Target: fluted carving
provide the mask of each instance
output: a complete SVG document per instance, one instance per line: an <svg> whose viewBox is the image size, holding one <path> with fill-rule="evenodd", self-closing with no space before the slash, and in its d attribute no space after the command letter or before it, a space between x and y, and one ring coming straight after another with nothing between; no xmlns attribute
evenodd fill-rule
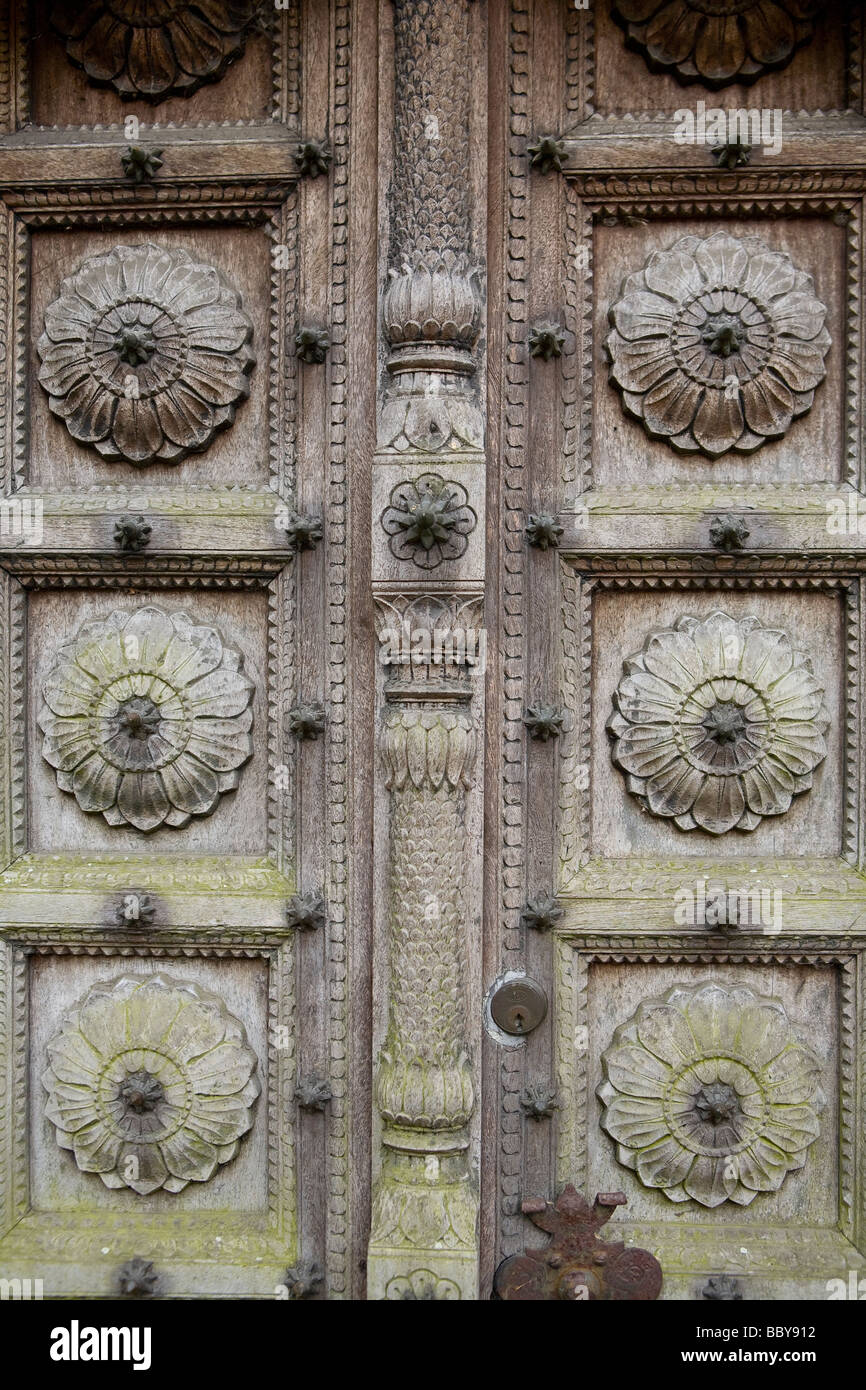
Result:
<svg viewBox="0 0 866 1390"><path fill-rule="evenodd" d="M481 310L478 273L470 255L469 134L468 0L394 0L395 50L394 166L391 193L390 267L382 298L383 326L390 349L387 365L393 379L385 395L380 424L380 445L399 450L481 447L482 423L474 388L465 380L476 372L472 351L479 334Z"/></svg>
<svg viewBox="0 0 866 1390"><path fill-rule="evenodd" d="M463 711L394 708L387 715L381 741L392 796L390 939L392 981L390 1027L380 1062L377 1097L382 1118L391 1126L437 1131L457 1131L467 1124L474 1100L470 1063L465 1051L464 950L461 928L464 796L476 747L471 720Z"/></svg>

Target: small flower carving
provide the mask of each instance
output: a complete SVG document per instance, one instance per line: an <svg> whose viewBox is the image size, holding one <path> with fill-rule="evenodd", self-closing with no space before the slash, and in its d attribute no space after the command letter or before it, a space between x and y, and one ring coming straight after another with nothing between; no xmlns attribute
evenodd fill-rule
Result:
<svg viewBox="0 0 866 1390"><path fill-rule="evenodd" d="M286 912L287 926L299 931L314 931L323 927L326 921L327 911L325 899L319 891L313 890L306 893L292 896L287 905Z"/></svg>
<svg viewBox="0 0 866 1390"><path fill-rule="evenodd" d="M790 1171L804 1167L808 1148L819 1136L818 1112L822 1105L818 1058L796 1037L781 1003L740 986L727 987L712 981L695 988L674 987L664 997L645 1001L627 1023L619 1027L602 1058L605 1079L596 1090L605 1108L602 1126L616 1142L618 1162L635 1171L645 1187L661 1189L672 1202L691 1200L711 1209L729 1200L747 1206L759 1192L777 1191Z"/></svg>
<svg viewBox="0 0 866 1390"><path fill-rule="evenodd" d="M561 357L565 341L565 334L558 323L551 321L544 321L531 329L528 340L530 355L535 358L540 358L545 361Z"/></svg>
<svg viewBox="0 0 866 1390"><path fill-rule="evenodd" d="M196 984L157 973L149 976L121 977L95 985L70 1011L47 1046L49 1065L42 1078L48 1097L45 1114L55 1127L58 1146L72 1151L80 1171L98 1173L107 1188L127 1188L143 1196L160 1189L177 1194L190 1182L205 1182L238 1152L240 1138L253 1126L252 1106L261 1089L256 1076L256 1057L248 1045L242 1024L227 1011L222 1000Z"/></svg>
<svg viewBox="0 0 866 1390"><path fill-rule="evenodd" d="M606 725L613 740L613 761L628 777L628 788L651 814L672 818L679 829L722 834L732 829L753 831L763 818L787 812L794 796L811 788L813 771L826 755L825 733L829 725L822 686L805 655L795 650L786 632L763 627L755 616L737 620L718 610L705 618L682 616L672 628L650 633L642 651L627 659L614 698L615 711Z"/></svg>
<svg viewBox="0 0 866 1390"><path fill-rule="evenodd" d="M736 238L719 231L708 238L682 237L670 249L653 253L642 270L627 277L609 315L613 328L606 341L613 383L621 390L624 408L642 421L650 437L666 440L679 452L703 452L713 459L731 450L749 452L785 434L795 417L811 409L815 390L825 376L824 359L831 342L824 324L827 308L814 295L811 276L795 268L787 254L772 250L756 237Z"/></svg>
<svg viewBox="0 0 866 1390"><path fill-rule="evenodd" d="M147 833L162 826L178 828L214 810L222 794L237 787L240 767L250 758L253 683L241 670L241 654L224 646L215 629L195 625L189 615L146 606L132 612L115 611L106 618L86 622L75 637L59 649L43 688L44 707L38 721L44 735L42 755L56 771L58 787L73 794L82 810L101 814L110 826L130 825Z"/></svg>
<svg viewBox="0 0 866 1390"><path fill-rule="evenodd" d="M258 9L257 0L195 0L195 4L164 0L144 4L139 0L113 0L83 5L80 0L61 0L52 7L51 24L64 41L69 60L83 68L94 85L112 86L125 99L141 99L156 103L171 95L189 96L204 83L218 80L229 64L243 53L246 32Z"/></svg>
<svg viewBox="0 0 866 1390"><path fill-rule="evenodd" d="M410 560L420 568L431 571L444 561L459 559L466 551L469 536L477 523L476 513L468 504L468 494L461 484L446 480L436 473L426 473L411 481L400 482L391 492L389 505L382 516L382 526L390 538L390 549L398 560Z"/></svg>
<svg viewBox="0 0 866 1390"><path fill-rule="evenodd" d="M289 1298L293 1300L304 1300L312 1298L320 1291L324 1282L324 1272L316 1261L301 1260L298 1264L287 1269L284 1279L289 1294Z"/></svg>
<svg viewBox="0 0 866 1390"><path fill-rule="evenodd" d="M459 1287L455 1281L437 1276L434 1272L426 1269L418 1269L407 1275L396 1275L386 1284L385 1299L391 1301L459 1301L460 1297Z"/></svg>
<svg viewBox="0 0 866 1390"><path fill-rule="evenodd" d="M613 14L626 30L630 45L642 52L651 70L671 71L682 82L697 81L716 89L734 82L751 83L765 71L785 67L798 47L812 38L815 18L822 7L818 0L615 0Z"/></svg>
<svg viewBox="0 0 866 1390"><path fill-rule="evenodd" d="M311 326L301 326L295 336L296 354L300 360L308 364L320 364L324 362L330 345L330 339L327 330Z"/></svg>
<svg viewBox="0 0 866 1390"><path fill-rule="evenodd" d="M141 465L156 462L176 463L190 453L204 450L217 431L232 424L238 403L249 395L249 376L255 360L249 346L253 326L241 306L240 296L225 283L219 272L181 249L144 245L118 247L84 261L75 273L62 281L60 296L46 309L45 330L36 344L41 360L38 380L49 395L50 409L63 420L73 438L96 449L105 459Z"/></svg>

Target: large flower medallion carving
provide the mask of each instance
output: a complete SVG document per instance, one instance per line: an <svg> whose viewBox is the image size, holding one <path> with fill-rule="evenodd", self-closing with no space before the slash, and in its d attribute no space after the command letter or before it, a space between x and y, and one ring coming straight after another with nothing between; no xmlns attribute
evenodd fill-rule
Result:
<svg viewBox="0 0 866 1390"><path fill-rule="evenodd" d="M737 238L720 231L707 238L684 236L668 249L654 252L642 270L628 276L608 315L613 327L606 340L612 382L620 389L625 409L643 422L648 434L683 452L703 452L713 459L731 450L749 452L785 434L794 419L812 407L815 389L823 379L830 338L824 325L827 307L814 295L811 275L795 268L787 254L770 249L757 237Z"/></svg>
<svg viewBox="0 0 866 1390"><path fill-rule="evenodd" d="M746 986L710 982L695 988L675 986L663 997L644 1001L629 1022L617 1028L602 1060L605 1078L596 1091L605 1108L601 1125L616 1142L618 1162L635 1171L645 1187L658 1188L673 1202L693 1200L706 1207L716 1207L727 1200L747 1206L759 1192L777 1191L790 1171L804 1167L808 1148L820 1136L818 1113L823 1104L818 1058L797 1037L779 1000L755 994Z"/></svg>
<svg viewBox="0 0 866 1390"><path fill-rule="evenodd" d="M781 68L790 61L797 47L812 39L814 21L822 7L819 0L614 0L613 15L625 28L630 45L642 52L652 70L670 71L682 82L698 81L714 89L736 82L750 83L766 71Z"/></svg>
<svg viewBox="0 0 866 1390"><path fill-rule="evenodd" d="M64 41L69 60L83 69L94 84L111 86L125 99L141 99L155 103L173 95L188 96L205 83L219 80L228 65L243 53L246 33L259 8L254 0L195 0L195 4L172 0L106 0L61 0L52 7L51 25Z"/></svg>
<svg viewBox="0 0 866 1390"><path fill-rule="evenodd" d="M71 1150L80 1171L97 1173L108 1188L126 1187L144 1196L161 1188L175 1194L192 1182L205 1182L238 1152L239 1140L253 1126L253 1104L260 1091L255 1058L241 1023L228 1012L222 1000L197 984L158 973L150 976L124 976L97 984L67 1013L47 1047L49 1064L42 1078L48 1096L45 1113L54 1126L59 1147Z"/></svg>
<svg viewBox="0 0 866 1390"><path fill-rule="evenodd" d="M74 795L82 811L101 813L110 826L129 825L147 833L163 826L176 828L214 810L222 794L237 787L240 767L250 758L253 683L241 670L242 656L224 645L217 630L196 624L186 613L168 613L156 607L144 607L132 612L117 611L84 624L76 636L59 649L44 684L39 725L44 734L43 756L55 770L59 788Z"/></svg>
<svg viewBox="0 0 866 1390"><path fill-rule="evenodd" d="M813 771L826 755L825 733L829 726L822 687L807 656L796 650L786 632L763 627L755 616L737 620L718 610L705 618L682 616L673 627L649 633L642 650L626 660L613 700L615 711L608 721L614 763L626 774L628 788L653 815L671 818L680 829L722 834L730 830L754 831L762 818L786 813L794 796L811 788Z"/></svg>
<svg viewBox="0 0 866 1390"><path fill-rule="evenodd" d="M65 422L71 437L96 449L107 460L143 465L156 462L174 463L207 446L217 431L233 423L237 405L249 395L249 376L255 361L249 345L253 330L238 293L228 286L218 270L180 249L146 244L119 247L85 260L73 274L62 281L60 296L45 311L45 330L36 344L41 360L38 380L49 395L50 409Z"/></svg>

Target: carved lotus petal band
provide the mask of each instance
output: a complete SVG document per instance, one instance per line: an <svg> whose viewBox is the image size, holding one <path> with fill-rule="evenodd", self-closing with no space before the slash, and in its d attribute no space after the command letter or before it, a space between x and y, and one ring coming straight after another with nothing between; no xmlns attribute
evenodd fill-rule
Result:
<svg viewBox="0 0 866 1390"><path fill-rule="evenodd" d="M190 1182L206 1182L237 1153L239 1139L253 1126L252 1106L261 1089L255 1074L257 1061L240 1022L228 1012L222 1000L197 984L160 974L126 977L99 982L70 1010L47 1046L49 1065L42 1078L48 1097L45 1114L55 1127L58 1146L71 1150L80 1171L97 1173L108 1188L127 1188L144 1196L160 1189L177 1194Z"/></svg>
<svg viewBox="0 0 866 1390"><path fill-rule="evenodd" d="M628 788L653 815L672 818L680 829L722 834L732 829L754 831L763 817L784 814L795 796L811 788L813 771L827 754L824 736L829 726L823 688L806 656L795 650L786 632L763 627L755 616L737 620L718 610L705 618L682 616L672 628L649 633L642 650L626 660L613 700L615 710L606 727L613 740L612 760L626 774Z"/></svg>
<svg viewBox="0 0 866 1390"><path fill-rule="evenodd" d="M206 626L197 626L186 613L169 613L153 606L130 612L117 611L84 624L76 636L59 649L43 688L44 707L37 721L44 734L43 757L55 769L59 788L74 795L82 811L101 813L110 826L130 825L147 833L163 826L177 828L214 810L222 794L237 787L240 767L252 756L251 736L253 682L241 671L242 655L223 645L219 633Z"/></svg>
<svg viewBox="0 0 866 1390"><path fill-rule="evenodd" d="M50 409L62 419L73 438L96 449L105 459L141 465L159 461L173 463L207 447L216 432L234 422L236 406L249 395L249 379L255 360L249 346L253 325L241 306L240 296L225 283L219 271L181 250L145 244L119 247L84 261L76 272L62 281L60 296L45 311L45 330L36 344L41 360L38 380L49 395Z"/></svg>
<svg viewBox="0 0 866 1390"><path fill-rule="evenodd" d="M786 253L773 251L756 237L736 238L719 231L707 239L686 235L667 250L653 252L643 269L627 277L609 315L613 328L606 340L612 382L620 389L625 410L642 421L650 437L664 439L681 452L701 451L713 459L731 450L749 452L785 434L794 418L811 409L815 390L825 376L824 359L831 342L824 325L826 306L814 296L812 276L795 268Z"/></svg>
<svg viewBox="0 0 866 1390"><path fill-rule="evenodd" d="M51 25L64 41L69 60L83 68L94 85L110 85L124 98L158 102L171 95L189 96L204 83L219 80L228 65L243 53L246 32L261 7L253 0L195 0L194 4L170 0L94 0L61 0L52 7Z"/></svg>
<svg viewBox="0 0 866 1390"><path fill-rule="evenodd" d="M777 1191L789 1172L803 1167L808 1149L820 1135L818 1112L824 1102L819 1086L820 1064L816 1056L799 1041L779 1000L757 995L744 986L710 982L695 988L675 986L664 997L644 1001L630 1020L618 1028L602 1059L605 1079L596 1090L606 1109L601 1125L616 1142L618 1162L635 1171L645 1187L661 1189L672 1202L695 1201L706 1208L728 1201L747 1206L759 1192Z"/></svg>
<svg viewBox="0 0 866 1390"><path fill-rule="evenodd" d="M809 41L814 33L814 21L822 8L820 0L614 0L613 15L625 27L629 44L643 53L651 70L670 71L682 82L698 81L713 89L735 82L750 83L766 71L781 68L790 61L797 47Z"/></svg>

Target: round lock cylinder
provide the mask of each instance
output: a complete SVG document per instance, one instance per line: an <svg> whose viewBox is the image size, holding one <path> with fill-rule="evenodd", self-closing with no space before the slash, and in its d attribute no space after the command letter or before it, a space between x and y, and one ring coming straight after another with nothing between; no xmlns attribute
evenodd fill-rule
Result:
<svg viewBox="0 0 866 1390"><path fill-rule="evenodd" d="M509 1034L518 1036L530 1033L542 1022L547 1013L548 1005L546 993L539 983L527 976L503 982L492 995L490 1005L492 1018L499 1028Z"/></svg>

